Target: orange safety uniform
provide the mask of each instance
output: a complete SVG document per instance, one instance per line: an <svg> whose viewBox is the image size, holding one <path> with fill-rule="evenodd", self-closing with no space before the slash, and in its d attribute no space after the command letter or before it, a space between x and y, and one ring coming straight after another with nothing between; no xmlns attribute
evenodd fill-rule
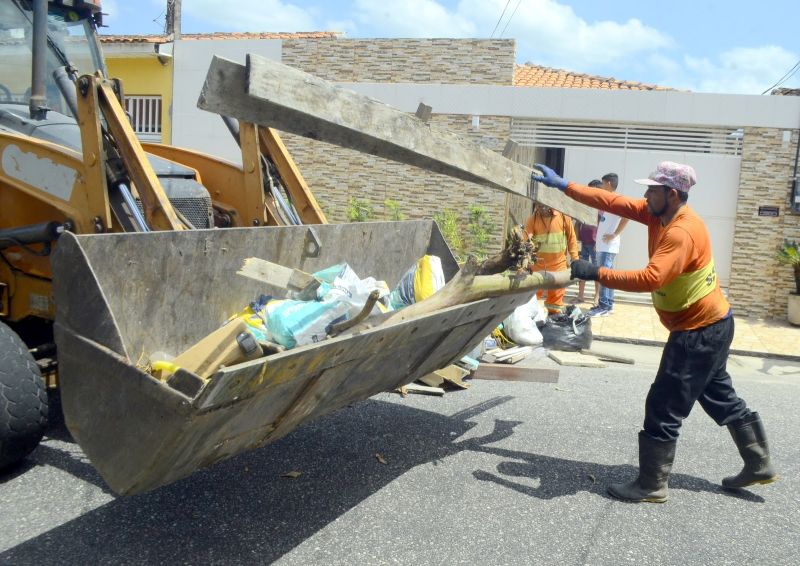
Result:
<svg viewBox="0 0 800 566"><path fill-rule="evenodd" d="M546 217L536 211L526 220L525 231L531 241L538 242L537 263L531 266L531 271L563 271L567 269L567 252L573 260L577 260L579 256L578 242L572 221L556 210L552 210L552 216ZM550 313L558 313L564 311L564 302L565 288L548 290L544 305ZM541 289L536 295L541 298L542 294Z"/></svg>
<svg viewBox="0 0 800 566"><path fill-rule="evenodd" d="M569 182L566 191L567 195L584 204L645 224L648 228L648 245L649 263L644 269L624 271L599 268L598 279L600 284L613 289L640 292L651 292L653 303L663 325L670 331L684 331L705 327L724 318L731 308L721 291L716 273L709 234L703 221L688 205L682 205L667 226L662 226L660 219L649 212L645 199L635 199L614 193Z"/></svg>

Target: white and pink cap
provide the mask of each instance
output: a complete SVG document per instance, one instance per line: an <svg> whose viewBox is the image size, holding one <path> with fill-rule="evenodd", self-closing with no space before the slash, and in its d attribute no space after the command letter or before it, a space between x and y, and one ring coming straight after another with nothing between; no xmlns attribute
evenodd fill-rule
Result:
<svg viewBox="0 0 800 566"><path fill-rule="evenodd" d="M662 185L682 191L688 192L691 187L697 183L696 175L693 167L669 161L663 161L657 167L655 171L651 173L647 179L638 179L634 181L639 184L654 186L655 185Z"/></svg>

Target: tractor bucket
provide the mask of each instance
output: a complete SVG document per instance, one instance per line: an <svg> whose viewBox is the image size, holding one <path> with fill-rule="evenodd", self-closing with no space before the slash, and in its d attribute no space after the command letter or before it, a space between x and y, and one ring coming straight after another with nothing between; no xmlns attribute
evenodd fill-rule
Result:
<svg viewBox="0 0 800 566"><path fill-rule="evenodd" d="M458 268L436 224L431 221L395 222L93 235L63 234L53 257L54 285L57 314L55 326L62 404L67 427L112 490L124 496L144 492L186 477L197 470L282 437L306 422L381 392L392 390L461 358L530 294L521 294L482 300L282 352L219 370L208 379L170 385L146 372L142 361L155 352L180 353L217 328L261 294L279 293L261 283L235 274L248 256L311 272L347 261L361 277L373 276L393 286L416 260L426 254L439 255L448 281Z"/></svg>

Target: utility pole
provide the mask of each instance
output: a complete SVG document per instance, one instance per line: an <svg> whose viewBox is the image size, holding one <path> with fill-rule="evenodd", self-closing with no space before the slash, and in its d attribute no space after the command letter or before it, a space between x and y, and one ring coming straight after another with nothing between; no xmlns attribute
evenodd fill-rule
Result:
<svg viewBox="0 0 800 566"><path fill-rule="evenodd" d="M181 35L181 0L167 0L167 6L165 28L165 34L171 37L172 40L180 39Z"/></svg>

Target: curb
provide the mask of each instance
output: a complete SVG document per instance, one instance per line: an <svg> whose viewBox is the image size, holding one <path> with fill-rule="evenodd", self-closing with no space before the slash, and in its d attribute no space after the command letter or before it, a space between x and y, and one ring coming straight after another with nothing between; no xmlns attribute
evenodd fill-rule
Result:
<svg viewBox="0 0 800 566"><path fill-rule="evenodd" d="M765 358L784 360L787 361L800 362L800 355L794 355L745 350L731 349L728 354L732 355ZM597 335L593 335L594 340L609 342L633 344L634 345L659 346L663 347L666 343L662 341L643 339L637 339L621 337L616 337Z"/></svg>

